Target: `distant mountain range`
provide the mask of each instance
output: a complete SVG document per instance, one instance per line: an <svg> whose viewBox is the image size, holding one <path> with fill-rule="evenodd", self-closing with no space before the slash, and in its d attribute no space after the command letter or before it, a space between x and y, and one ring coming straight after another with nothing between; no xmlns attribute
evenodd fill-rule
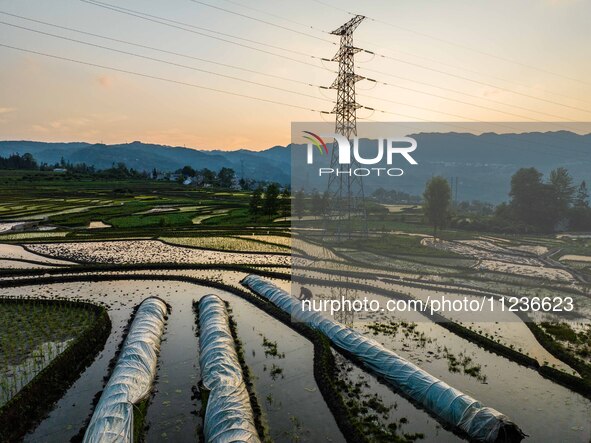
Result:
<svg viewBox="0 0 591 443"><path fill-rule="evenodd" d="M591 134L581 135L566 131L540 133L506 134L487 133L480 135L464 133L420 133L413 136L419 145L413 155L419 164L411 167L400 157L401 163L393 165L405 169L404 177L372 177L365 179L364 184L367 194L378 188L395 189L413 194L421 194L426 181L432 176L458 177L458 200L480 199L484 201L497 202L506 200L511 176L518 168L534 166L545 174L556 167L563 166L567 168L577 184L583 179L591 184ZM196 169L207 168L218 171L223 166L233 168L240 177L243 171L245 177L261 180L275 181L285 184L290 183L292 149L305 149L302 145L277 146L261 151L252 151L244 149L229 151L209 151L136 142L116 145L92 144L79 142L69 143L51 143L28 141L1 141L0 146L0 157L15 153L31 153L38 162L56 163L62 158L73 163L86 163L100 169L109 168L113 163L122 162L137 170L174 171L188 164ZM310 188L324 189L327 179L312 175L304 180L297 180ZM305 155L297 155L294 160L293 171L302 171ZM329 166L329 155L315 157L315 166ZM363 139L360 147L375 153L375 142Z"/></svg>

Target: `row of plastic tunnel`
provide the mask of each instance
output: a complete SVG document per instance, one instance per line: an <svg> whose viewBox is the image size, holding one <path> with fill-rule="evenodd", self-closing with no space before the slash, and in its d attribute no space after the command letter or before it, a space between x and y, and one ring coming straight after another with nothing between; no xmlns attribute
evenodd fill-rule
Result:
<svg viewBox="0 0 591 443"><path fill-rule="evenodd" d="M120 352L117 362L97 404L83 439L83 443L134 442L134 407L149 397L156 374L158 354L167 316L167 305L161 298L151 297L144 300L138 308ZM203 431L205 442L260 442L250 401L231 331L225 303L216 295L207 295L199 301L199 329L200 360L203 388L208 392Z"/></svg>
<svg viewBox="0 0 591 443"><path fill-rule="evenodd" d="M365 367L388 382L395 389L408 397L442 421L463 433L472 441L485 442L519 442L524 436L520 428L506 416L448 385L372 339L317 312L303 312L299 301L286 292L256 275L250 275L241 282L245 287L290 315L293 320L302 322L325 335L334 347L351 355ZM230 319L224 302L214 294L202 298L199 303L199 329L200 363L203 387L208 393L204 417L203 436L206 442L224 443L235 442L260 442L247 389L230 327ZM84 436L84 443L111 442L133 442L134 407L149 397L156 374L158 353L167 315L167 305L161 298L151 297L143 301L137 310L110 378L103 391Z"/></svg>

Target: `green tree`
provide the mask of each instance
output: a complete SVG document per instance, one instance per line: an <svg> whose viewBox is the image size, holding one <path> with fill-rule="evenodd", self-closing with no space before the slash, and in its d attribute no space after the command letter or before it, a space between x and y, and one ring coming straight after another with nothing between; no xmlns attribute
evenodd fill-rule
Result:
<svg viewBox="0 0 591 443"><path fill-rule="evenodd" d="M547 183L542 182L542 174L534 168L522 168L515 173L511 179L510 204L513 220L537 230L548 231L553 231L559 222L565 221L569 213L569 209L573 199L574 188L572 184L572 179L565 168L558 168L552 171Z"/></svg>
<svg viewBox="0 0 591 443"><path fill-rule="evenodd" d="M203 177L203 184L213 184L215 180L216 176L215 172L207 168L205 168L200 171Z"/></svg>
<svg viewBox="0 0 591 443"><path fill-rule="evenodd" d="M570 217L570 229L581 231L586 231L591 230L591 209L589 206L589 194L587 190L586 182L582 181L577 190L573 205L569 213Z"/></svg>
<svg viewBox="0 0 591 443"><path fill-rule="evenodd" d="M536 168L521 168L512 176L510 193L511 199L510 206L516 219L530 226L536 226L540 225L541 219L545 217L544 213L545 209L542 202L545 195L544 185L542 181L542 174Z"/></svg>
<svg viewBox="0 0 591 443"><path fill-rule="evenodd" d="M435 176L428 181L423 196L423 211L430 224L432 224L434 229L434 236L437 236L437 230L445 226L450 214L451 192L449 184L447 180L440 176Z"/></svg>
<svg viewBox="0 0 591 443"><path fill-rule="evenodd" d="M291 209L291 195L290 190L286 187L281 194L280 204L280 208L281 216L285 218L286 218L290 215Z"/></svg>
<svg viewBox="0 0 591 443"><path fill-rule="evenodd" d="M251 196L249 203L249 213L252 217L256 219L259 214L261 209L262 199L262 188L258 187L258 188L254 190Z"/></svg>
<svg viewBox="0 0 591 443"><path fill-rule="evenodd" d="M293 200L293 214L301 220L305 212L306 206L305 194L304 194L303 190L301 190L297 192L296 193Z"/></svg>
<svg viewBox="0 0 591 443"><path fill-rule="evenodd" d="M549 179L549 185L551 186L554 199L553 205L558 219L564 218L568 209L572 203L575 190L572 178L566 168L560 167L551 171Z"/></svg>
<svg viewBox="0 0 591 443"><path fill-rule="evenodd" d="M185 178L190 177L194 177L196 173L196 171L191 166L187 165L183 167L180 172Z"/></svg>
<svg viewBox="0 0 591 443"><path fill-rule="evenodd" d="M220 187L225 188L230 188L232 185L235 178L235 171L230 168L224 167L218 172L217 176L219 184Z"/></svg>
<svg viewBox="0 0 591 443"><path fill-rule="evenodd" d="M273 214L276 213L279 207L279 186L274 183L269 185L268 184L266 191L264 195L263 208L264 213L268 215L270 221Z"/></svg>
<svg viewBox="0 0 591 443"><path fill-rule="evenodd" d="M31 153L26 153L22 155L15 153L5 158L0 156L0 169L38 169L38 166Z"/></svg>
<svg viewBox="0 0 591 443"><path fill-rule="evenodd" d="M582 181L577 190L576 195L574 199L574 206L577 207L589 207L589 195L585 181Z"/></svg>
<svg viewBox="0 0 591 443"><path fill-rule="evenodd" d="M314 191L311 198L310 207L311 213L316 216L320 216L323 214L325 207L325 202L322 196L316 191Z"/></svg>

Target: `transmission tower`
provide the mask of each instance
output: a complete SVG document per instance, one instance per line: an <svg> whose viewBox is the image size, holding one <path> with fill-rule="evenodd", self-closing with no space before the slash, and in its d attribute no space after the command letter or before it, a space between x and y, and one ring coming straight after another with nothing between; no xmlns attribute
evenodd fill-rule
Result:
<svg viewBox="0 0 591 443"><path fill-rule="evenodd" d="M364 194L362 178L350 174L357 166L355 159L351 158L351 164L345 165L339 164L338 151L335 140L332 152L331 167L334 171L338 170L342 173L329 175L328 188L329 204L327 210L327 221L330 221L330 229L335 230L334 234L338 241L351 238L353 229L352 224L352 219L357 218L362 225L360 230L363 234L367 234L367 221L364 203ZM362 106L356 102L355 91L356 82L365 78L354 73L354 55L362 50L353 46L353 32L366 17L357 14L356 16L330 34L340 36L340 48L332 60L339 63L338 76L330 87L337 90L337 100L333 112L336 116L335 132L344 136L348 139L357 135L357 123L356 110Z"/></svg>
<svg viewBox="0 0 591 443"><path fill-rule="evenodd" d="M367 234L367 221L364 203L364 194L362 178L350 174L357 165L355 159L351 158L351 164L342 166L339 162L338 149L335 141L332 152L331 167L334 171L338 170L344 173L329 175L328 190L329 201L326 220L330 225L325 227L325 233L329 229L334 230L334 237L339 241L350 239L354 230L353 223L361 222L362 226L360 231ZM353 32L366 17L358 15L331 33L340 36L340 48L332 60L339 63L338 76L330 87L337 90L337 101L333 111L336 116L335 132L345 137L351 141L351 137L357 135L357 121L356 112L361 106L356 102L355 91L356 82L365 78L354 73L354 55L362 50L353 46ZM337 286L332 290L331 298L344 299L353 302L355 298L348 287L348 277L341 276ZM352 325L354 320L354 311L342 308L334 313L335 320L347 325Z"/></svg>

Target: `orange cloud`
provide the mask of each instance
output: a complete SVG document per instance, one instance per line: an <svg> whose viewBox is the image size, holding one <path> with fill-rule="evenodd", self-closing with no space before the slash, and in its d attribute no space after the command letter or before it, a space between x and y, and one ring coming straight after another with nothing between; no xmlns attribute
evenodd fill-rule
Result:
<svg viewBox="0 0 591 443"><path fill-rule="evenodd" d="M101 87L106 88L112 87L111 86L113 82L113 77L112 77L108 75L102 75L97 78L97 81Z"/></svg>

